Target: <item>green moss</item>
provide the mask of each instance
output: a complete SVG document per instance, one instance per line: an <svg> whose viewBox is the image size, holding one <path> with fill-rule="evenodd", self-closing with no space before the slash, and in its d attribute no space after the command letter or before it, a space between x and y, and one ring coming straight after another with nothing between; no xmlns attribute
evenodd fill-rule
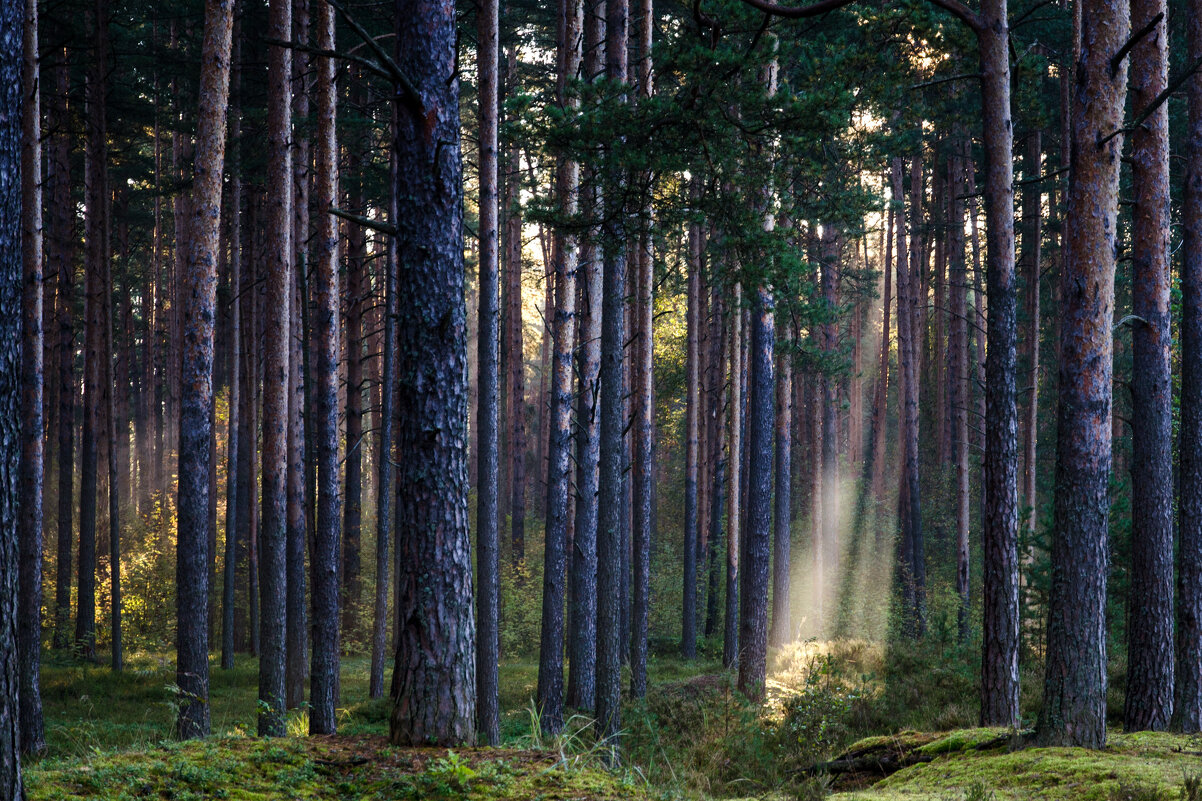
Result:
<svg viewBox="0 0 1202 801"><path fill-rule="evenodd" d="M919 747L916 751L925 755L935 755L960 752L972 750L1006 737L1010 730L1003 728L973 728L953 731L947 735Z"/></svg>
<svg viewBox="0 0 1202 801"><path fill-rule="evenodd" d="M1114 734L1108 747L1100 751L1071 748L1028 748L1012 751L1002 748L978 751L971 746L997 734L996 730L975 729L952 733L918 750L937 756L934 761L909 767L864 790L836 795L839 799L865 801L940 801L963 798L967 790L977 784L993 792L997 801L1044 799L1048 801L1108 801L1120 786L1153 788L1165 797L1177 797L1186 776L1199 772L1200 738L1160 733Z"/></svg>
<svg viewBox="0 0 1202 801"><path fill-rule="evenodd" d="M49 759L27 769L29 801L57 801L70 798L97 801L133 801L139 799L262 801L269 799L429 799L433 801L500 801L572 799L583 801L645 800L653 795L634 774L612 773L593 765L561 765L555 756L544 752L467 749L460 751L391 748L382 737L346 737L261 740L252 738L223 738L76 758Z"/></svg>

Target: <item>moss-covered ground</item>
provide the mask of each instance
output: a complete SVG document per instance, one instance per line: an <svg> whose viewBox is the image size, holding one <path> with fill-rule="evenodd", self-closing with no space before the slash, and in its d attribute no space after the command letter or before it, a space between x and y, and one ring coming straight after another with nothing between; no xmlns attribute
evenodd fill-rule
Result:
<svg viewBox="0 0 1202 801"><path fill-rule="evenodd" d="M1202 736L1112 733L1106 750L1036 749L998 729L970 729L960 708L974 693L971 667L931 670L923 654L893 654L886 660L880 648L856 643L801 647L776 653L768 705L749 705L714 662L685 663L662 655L651 661L649 698L624 706L624 767L612 772L604 768L585 717L572 718L565 736L550 740L539 737L531 708L538 672L532 661L508 661L501 668L502 747L497 749L394 749L386 743L389 703L367 698L367 660L344 659L339 736L307 739L304 710L289 717L289 737L271 741L255 738L257 661L242 656L232 672L213 665L211 703L214 738L184 745L172 741L174 670L170 655L131 656L123 673L114 675L106 666L75 663L50 654L42 675L49 751L26 765L31 799L314 799L551 800L756 798L786 801L832 798L844 801L1062 801L1202 801L1202 793L1182 795L1187 780L1202 775ZM865 753L908 765L890 775L863 769L831 774L813 768ZM949 664L942 652L929 663Z"/></svg>

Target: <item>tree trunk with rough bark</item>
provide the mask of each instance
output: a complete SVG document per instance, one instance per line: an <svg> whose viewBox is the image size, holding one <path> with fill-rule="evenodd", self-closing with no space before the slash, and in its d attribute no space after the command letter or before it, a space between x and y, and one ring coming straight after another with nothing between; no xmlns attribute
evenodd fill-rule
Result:
<svg viewBox="0 0 1202 801"><path fill-rule="evenodd" d="M339 681L339 571L341 519L338 467L338 362L340 330L338 226L336 218L328 212L338 196L338 150L336 131L335 63L332 58L317 56L315 60L315 109L318 124L313 145L314 163L313 201L318 214L313 251L315 259L313 305L316 364L313 400L315 411L312 426L316 459L317 510L311 559L313 624L310 681L310 735L334 733L335 729ZM334 9L327 4L319 6L314 20L316 47L333 51L335 44Z"/></svg>
<svg viewBox="0 0 1202 801"><path fill-rule="evenodd" d="M1082 29L1073 99L1070 187L1066 215L1069 222L1066 257L1060 280L1060 339L1057 458L1055 485L1055 516L1043 708L1037 726L1036 740L1042 744L1101 748L1106 742L1106 577L1108 570L1109 479L1111 464L1111 434L1114 277L1121 134L1099 146L1099 142L1122 126L1127 74L1125 63L1112 73L1109 60L1128 38L1130 25L1128 4L1117 0L1089 0L1082 5ZM990 319L996 313L991 296Z"/></svg>
<svg viewBox="0 0 1202 801"><path fill-rule="evenodd" d="M276 45L268 49L267 179L268 227L265 268L263 376L262 524L259 534L260 646L258 735L281 736L285 733L287 550L287 490L288 478L287 433L289 426L291 303L294 283L291 242L293 183L291 143L291 52ZM267 35L280 41L291 37L291 0L270 0Z"/></svg>
<svg viewBox="0 0 1202 801"><path fill-rule="evenodd" d="M23 269L21 344L21 448L19 468L19 596L17 612L17 650L19 655L21 752L38 753L46 749L40 689L44 454L43 437L43 382L44 378L42 192L38 12L36 1L29 0L24 7L20 169L21 201L21 242Z"/></svg>
<svg viewBox="0 0 1202 801"><path fill-rule="evenodd" d="M687 275L686 414L685 433L686 437L684 519L682 624L681 651L684 659L696 659L697 562L696 545L699 541L698 482L700 455L700 431L701 381L700 377L701 275L703 241L700 221L692 221L689 226ZM693 194L696 198L699 182L695 177Z"/></svg>
<svg viewBox="0 0 1202 801"><path fill-rule="evenodd" d="M183 361L181 371L180 465L178 491L177 606L177 735L185 739L208 736L210 729L209 676L208 664L209 498L217 489L210 482L212 423L217 273L219 254L222 180L225 157L234 0L207 0L202 54L195 173L187 264L181 272L181 324Z"/></svg>
<svg viewBox="0 0 1202 801"><path fill-rule="evenodd" d="M554 248L554 274L553 341L551 361L549 439L547 443L546 516L542 620L538 690L540 721L544 733L558 733L563 727L564 688L563 683L564 613L566 555L571 487L572 358L575 334L577 258L576 239L568 233L557 232ZM577 0L561 0L558 11L557 101L562 111L568 113L575 109L575 102L568 96L569 84L580 67L579 41L583 4ZM561 213L569 217L577 212L576 194L579 181L579 165L561 154L557 161L556 188Z"/></svg>
<svg viewBox="0 0 1202 801"><path fill-rule="evenodd" d="M1128 671L1124 721L1126 731L1166 730L1172 715L1174 687L1173 639L1174 579L1171 334L1170 329L1170 201L1168 104L1163 104L1131 134L1132 181L1135 199L1133 214L1133 314L1140 319L1132 327L1132 463L1131 478L1132 564L1128 614ZM1130 87L1132 108L1145 109L1161 94L1168 80L1168 20L1164 15L1159 25L1136 43L1130 54ZM1167 0L1132 0L1131 22L1138 30L1168 11Z"/></svg>
<svg viewBox="0 0 1202 801"><path fill-rule="evenodd" d="M1187 83L1188 125L1184 151L1185 167L1181 277L1181 370L1178 493L1179 546L1178 550L1177 611L1174 729L1186 732L1202 732L1202 78L1195 74ZM1202 0L1191 0L1186 26L1190 61L1202 60Z"/></svg>
<svg viewBox="0 0 1202 801"><path fill-rule="evenodd" d="M498 419L499 373L499 232L498 228L499 0L486 0L477 11L479 132L479 263L477 466L477 640L476 645L477 737L492 746L499 740L498 682L499 638L499 517L498 513L499 443ZM551 535L548 515L548 542Z"/></svg>
<svg viewBox="0 0 1202 801"><path fill-rule="evenodd" d="M741 375L742 369L743 338L741 285L736 284L730 310L729 364L728 435L728 461L729 465L727 515L725 601L723 651L723 668L730 669L737 667L739 656L738 596L741 519L741 504L740 491L742 471L742 428L740 422L742 399Z"/></svg>
<svg viewBox="0 0 1202 801"><path fill-rule="evenodd" d="M0 4L0 799L24 799L20 755L19 664L17 654L17 631L19 568L19 493L21 410L22 245L21 224L22 215L21 122L23 101L21 32L24 20L24 3L16 2Z"/></svg>
<svg viewBox="0 0 1202 801"><path fill-rule="evenodd" d="M398 321L398 524L401 571L398 577L399 627L392 693L391 741L396 745L455 745L474 741L476 717L475 642L468 515L466 329L463 262L459 102L454 5L398 1L396 7L397 63L415 82L422 109L413 98L403 101L394 145L398 167L398 256L400 285L408 301L400 305Z"/></svg>

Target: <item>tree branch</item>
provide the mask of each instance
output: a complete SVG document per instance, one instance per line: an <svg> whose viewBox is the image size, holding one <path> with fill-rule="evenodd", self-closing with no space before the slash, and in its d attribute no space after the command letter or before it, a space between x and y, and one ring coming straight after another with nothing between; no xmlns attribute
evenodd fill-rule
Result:
<svg viewBox="0 0 1202 801"><path fill-rule="evenodd" d="M1132 132L1137 129L1173 94L1202 66L1202 57L1192 63L1183 73L1171 81L1165 88L1136 119L1131 125L1119 128L1100 140L1097 145L1099 149L1112 139L1121 134Z"/></svg>
<svg viewBox="0 0 1202 801"><path fill-rule="evenodd" d="M328 213L372 230L391 236L396 236L398 232L396 226L343 210L333 206L327 208Z"/></svg>
<svg viewBox="0 0 1202 801"><path fill-rule="evenodd" d="M351 16L344 5L338 0L325 0L332 6L372 52L389 74L400 90L400 95L411 109L420 116L424 116L425 111L424 103L416 87L409 78L360 23Z"/></svg>
<svg viewBox="0 0 1202 801"><path fill-rule="evenodd" d="M1122 61L1131 50L1145 37L1152 32L1155 28L1164 18L1164 12L1160 12L1149 22L1143 27L1131 35L1127 41L1115 54L1109 62L1111 79L1116 77Z"/></svg>
<svg viewBox="0 0 1202 801"><path fill-rule="evenodd" d="M769 0L742 0L745 4L770 15L788 19L802 19L821 15L850 4L854 0L820 0L809 5L797 7L781 5Z"/></svg>
<svg viewBox="0 0 1202 801"><path fill-rule="evenodd" d="M301 43L267 37L260 40L269 45L281 47L313 55L336 59L344 60L358 65L378 76L387 80L393 80L393 74L371 60L362 57L336 51L319 48Z"/></svg>

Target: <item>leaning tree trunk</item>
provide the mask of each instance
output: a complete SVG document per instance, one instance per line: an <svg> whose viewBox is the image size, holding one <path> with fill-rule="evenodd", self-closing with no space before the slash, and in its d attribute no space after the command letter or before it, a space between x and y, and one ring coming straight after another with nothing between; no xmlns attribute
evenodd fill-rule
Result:
<svg viewBox="0 0 1202 801"><path fill-rule="evenodd" d="M1139 320L1133 327L1131 518L1132 522L1132 565L1128 615L1128 670L1124 722L1126 731L1166 729L1172 714L1174 686L1173 619L1174 612L1172 414L1169 247L1170 220L1168 103L1163 103L1131 134L1132 180L1135 199L1133 214L1133 313ZM1132 24L1140 28L1160 17L1160 24L1131 50L1130 84L1132 108L1143 109L1157 101L1168 80L1167 0L1132 0Z"/></svg>
<svg viewBox="0 0 1202 801"><path fill-rule="evenodd" d="M21 140L21 110L23 105L21 32L24 19L24 3L17 2L0 4L0 799L24 799L20 758L19 671L17 653L17 624L19 572L19 492L21 412L22 256L21 216L22 197Z"/></svg>
<svg viewBox="0 0 1202 801"><path fill-rule="evenodd" d="M1112 70L1109 61L1127 39L1130 26L1127 4L1109 0L1086 0L1082 7L1082 31L1073 101L1070 182L1066 218L1070 221L1065 262L1060 279L1060 340L1057 456L1052 564L1043 707L1037 727L1037 741L1044 744L1101 748L1106 742L1106 578L1108 570L1109 477L1111 468L1112 338L1118 188L1122 135L1114 133L1122 126L1127 72L1125 63ZM990 320L996 314L991 297Z"/></svg>
<svg viewBox="0 0 1202 801"><path fill-rule="evenodd" d="M43 244L42 240L41 131L37 3L29 0L24 10L23 74L22 79L20 179L21 191L21 237L23 268L21 347L21 452L19 472L19 598L17 612L17 649L19 657L21 751L34 754L45 750L44 727L39 681L41 641L43 491L44 462L43 429Z"/></svg>
<svg viewBox="0 0 1202 801"><path fill-rule="evenodd" d="M400 304L398 319L398 524L401 571L398 577L399 626L392 695L391 741L397 745L454 745L475 740L475 627L472 612L472 574L468 520L466 333L462 237L462 197L455 19L454 5L399 1L396 7L397 63L407 75L416 76L416 94L404 94L394 146L398 165L398 254L400 286L408 302Z"/></svg>
<svg viewBox="0 0 1202 801"><path fill-rule="evenodd" d="M551 361L549 438L547 443L546 524L538 695L542 731L549 734L562 731L564 696L563 673L564 619L566 554L571 490L571 452L572 370L576 309L577 242L569 233L557 232L554 248L554 286L553 347ZM579 69L580 59L579 39L583 6L579 0L561 0L558 13L557 102L564 113L575 111L575 104L568 94L569 82ZM561 213L569 217L577 212L576 193L579 181L579 165L561 153L557 161L556 186ZM495 742L496 730L490 732L490 742Z"/></svg>
<svg viewBox="0 0 1202 801"><path fill-rule="evenodd" d="M1178 588L1174 728L1186 732L1202 732L1202 78L1195 74L1188 82L1188 135L1185 140L1184 206L1182 215L1184 239L1181 269L1181 369L1178 508L1179 515ZM1190 63L1202 60L1202 0L1190 0L1187 27Z"/></svg>
<svg viewBox="0 0 1202 801"><path fill-rule="evenodd" d="M310 734L332 734L336 730L336 708L339 682L339 602L338 561L340 554L340 500L338 478L338 353L339 349L338 222L328 211L338 196L336 121L335 66L332 57L315 57L315 89L317 128L314 143L314 201L319 214L313 251L315 258L314 299L316 365L313 430L316 459L317 505L312 557L312 647L310 681ZM317 47L333 51L335 43L334 9L327 4L318 6L315 21Z"/></svg>
<svg viewBox="0 0 1202 801"><path fill-rule="evenodd" d="M281 736L285 733L287 490L287 441L290 374L291 304L293 279L291 241L293 182L291 147L291 52L275 45L268 52L267 178L268 226L265 260L262 481L262 525L259 532L260 647L258 732L260 736ZM268 35L280 41L291 36L291 0L271 0L269 8Z"/></svg>
<svg viewBox="0 0 1202 801"><path fill-rule="evenodd" d="M216 306L217 264L219 258L222 178L225 157L234 0L207 0L205 32L202 55L194 186L187 264L181 274L181 327L183 335L178 503L177 594L177 734L184 739L209 735L210 719L208 660L209 498L217 489L210 481L212 427L214 346Z"/></svg>

